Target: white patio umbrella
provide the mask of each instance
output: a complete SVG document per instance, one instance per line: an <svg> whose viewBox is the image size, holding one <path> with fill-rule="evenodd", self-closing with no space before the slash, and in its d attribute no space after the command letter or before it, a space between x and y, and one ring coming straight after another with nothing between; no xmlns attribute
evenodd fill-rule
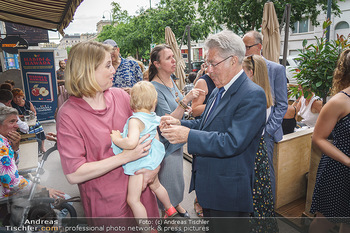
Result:
<svg viewBox="0 0 350 233"><path fill-rule="evenodd" d="M173 52L177 63L175 72L175 76L178 78L179 78L178 83L178 87L181 91L184 88L185 84L185 80L186 76L184 71L185 69L185 63L183 59L180 51L174 34L170 27L167 26L165 29L165 39L166 43L170 46Z"/></svg>
<svg viewBox="0 0 350 233"><path fill-rule="evenodd" d="M275 10L275 8L273 2L268 2L264 4L263 17L262 25L263 43L263 50L262 52L264 57L269 60L279 63L280 49L280 41L279 24Z"/></svg>

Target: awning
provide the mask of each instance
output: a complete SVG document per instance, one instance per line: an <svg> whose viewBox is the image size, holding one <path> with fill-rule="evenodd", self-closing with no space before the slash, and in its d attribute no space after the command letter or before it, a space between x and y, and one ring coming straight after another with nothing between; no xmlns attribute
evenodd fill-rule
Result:
<svg viewBox="0 0 350 233"><path fill-rule="evenodd" d="M74 14L77 8L83 0L0 0L0 21L5 21L39 28L59 31L63 36L64 34L63 30L67 27L73 19Z"/></svg>

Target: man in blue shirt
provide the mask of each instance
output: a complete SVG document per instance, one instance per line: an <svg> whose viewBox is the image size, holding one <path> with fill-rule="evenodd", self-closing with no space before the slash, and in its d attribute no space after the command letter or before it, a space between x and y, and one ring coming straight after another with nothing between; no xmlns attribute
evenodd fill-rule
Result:
<svg viewBox="0 0 350 233"><path fill-rule="evenodd" d="M143 77L140 66L138 65L136 61L125 59L121 57L119 53L120 49L115 41L111 39L108 39L103 42L103 44L107 44L112 46L113 48L113 52L111 53L112 63L113 67L116 69L116 73L114 75L113 82L113 86L116 87L125 89L127 91L136 83L140 81L142 81L142 77Z"/></svg>

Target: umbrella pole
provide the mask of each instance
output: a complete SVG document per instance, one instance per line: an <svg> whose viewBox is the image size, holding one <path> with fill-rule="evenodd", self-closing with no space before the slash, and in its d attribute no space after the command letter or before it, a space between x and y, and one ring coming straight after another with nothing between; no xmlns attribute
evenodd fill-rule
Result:
<svg viewBox="0 0 350 233"><path fill-rule="evenodd" d="M287 10L286 17L285 33L284 44L283 57L282 64L285 68L286 66L286 60L288 48L289 33L290 21L291 8L291 4L286 4L286 12Z"/></svg>
<svg viewBox="0 0 350 233"><path fill-rule="evenodd" d="M188 59L189 71L190 73L192 69L191 60L191 41L190 30L190 26L188 25L186 26L188 31L187 35L188 45Z"/></svg>

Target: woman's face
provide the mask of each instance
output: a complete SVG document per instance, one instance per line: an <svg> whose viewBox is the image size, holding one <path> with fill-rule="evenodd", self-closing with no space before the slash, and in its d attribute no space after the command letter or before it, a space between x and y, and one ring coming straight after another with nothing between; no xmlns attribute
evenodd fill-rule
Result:
<svg viewBox="0 0 350 233"><path fill-rule="evenodd" d="M6 137L10 131L16 131L18 129L17 120L17 115L13 114L11 114L4 120L2 124L0 124L0 134Z"/></svg>
<svg viewBox="0 0 350 233"><path fill-rule="evenodd" d="M252 80L253 80L253 72L250 68L249 70L246 66L243 66L243 69L248 77Z"/></svg>
<svg viewBox="0 0 350 233"><path fill-rule="evenodd" d="M103 62L99 65L95 71L95 77L97 82L103 91L106 90L112 86L113 82L113 76L116 71L112 65L112 62L110 53L106 52L105 53L105 57Z"/></svg>
<svg viewBox="0 0 350 233"><path fill-rule="evenodd" d="M13 100L15 104L19 105L20 106L24 106L25 101L24 100L24 96L19 95L15 95L17 96L14 96Z"/></svg>
<svg viewBox="0 0 350 233"><path fill-rule="evenodd" d="M165 72L170 74L175 72L176 66L176 61L174 57L174 55L171 49L166 48L159 52L159 60L157 68L160 70L165 71Z"/></svg>

